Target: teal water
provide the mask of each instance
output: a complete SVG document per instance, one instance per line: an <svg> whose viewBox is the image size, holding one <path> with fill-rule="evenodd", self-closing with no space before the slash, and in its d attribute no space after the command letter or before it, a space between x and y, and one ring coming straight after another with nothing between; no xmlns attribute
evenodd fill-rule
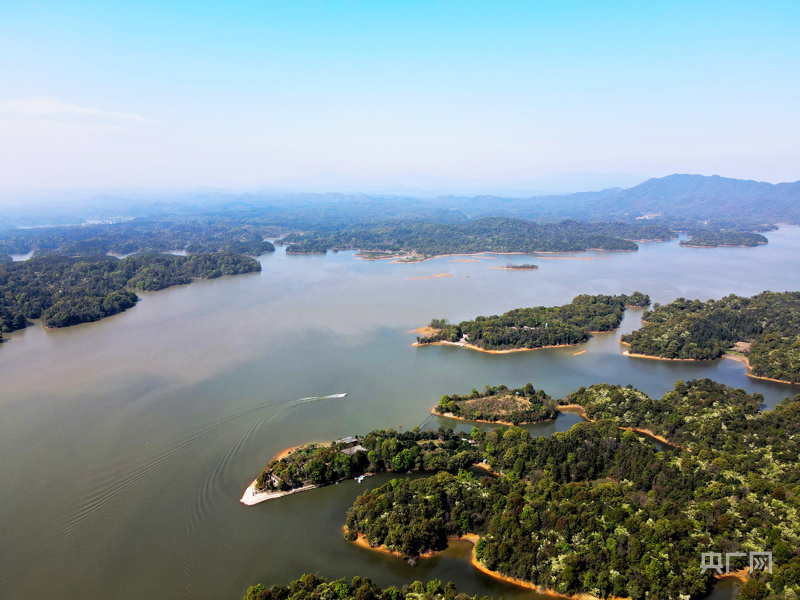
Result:
<svg viewBox="0 0 800 600"><path fill-rule="evenodd" d="M356 260L350 252L315 256L264 255L261 273L201 282L146 295L134 309L101 322L53 332L36 327L10 335L0 350L0 598L27 598L46 581L55 584L64 599L237 598L253 583L282 584L310 571L334 578L364 574L383 586L433 578L455 581L464 592L534 598L534 594L489 579L470 567L463 544L414 568L397 559L345 543L340 532L346 509L360 492L385 480L379 477L337 485L247 508L238 502L243 490L269 460L284 447L389 427L409 429L428 420L430 408L442 394L501 384L517 387L529 381L556 397L595 382L631 384L659 397L678 380L705 376L764 395L768 408L800 387L752 380L737 362L679 363L624 358L618 332L598 335L584 346L505 355L484 354L453 347L412 348L413 329L436 317L460 320L530 305L566 303L578 293L646 292L662 303L680 296L706 298L788 289L800 279L800 228L788 227L768 234L770 245L756 248L689 249L672 242L643 244L637 253L588 252L599 260L550 260L513 255L467 263L445 257L416 264ZM553 422L529 427L536 436L568 429L578 418L567 414ZM538 271L507 271L486 268L511 262L537 262ZM640 311L628 311L622 331L638 328ZM347 391L347 398L316 401L300 400ZM448 278L412 280L437 273L452 273ZM731 590L719 588L716 598L728 598Z"/></svg>

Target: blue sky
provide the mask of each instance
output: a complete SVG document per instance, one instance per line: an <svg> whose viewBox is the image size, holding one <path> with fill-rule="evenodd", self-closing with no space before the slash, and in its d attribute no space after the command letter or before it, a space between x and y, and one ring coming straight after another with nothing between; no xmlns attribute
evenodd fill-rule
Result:
<svg viewBox="0 0 800 600"><path fill-rule="evenodd" d="M3 189L99 186L222 187L244 189L271 185L348 187L402 184L507 185L556 174L588 171L658 176L676 172L714 174L771 181L800 180L800 4L796 1L736 2L468 2L164 2L5 2L0 20L0 182Z"/></svg>

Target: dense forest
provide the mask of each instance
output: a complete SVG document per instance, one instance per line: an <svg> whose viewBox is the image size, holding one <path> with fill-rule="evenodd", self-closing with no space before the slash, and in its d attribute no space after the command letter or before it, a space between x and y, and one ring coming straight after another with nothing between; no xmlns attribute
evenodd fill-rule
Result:
<svg viewBox="0 0 800 600"><path fill-rule="evenodd" d="M633 389L606 385L580 389L565 400L582 404L595 422L578 424L567 432L533 438L524 429L503 427L486 432L473 428L472 438L496 475L479 477L469 472L441 472L429 478L392 481L358 497L346 516L348 540L362 533L372 546L384 545L409 557L446 547L447 537L473 533L481 536L475 550L478 561L491 570L567 594L587 593L600 597L681 599L703 597L714 583L713 571L700 572L701 552L747 552L753 550L773 551L773 574L756 572L741 590L740 599L795 599L800 591L800 521L795 517L800 507L798 458L800 445L800 395L785 400L772 412L758 412L762 398L707 380L678 383L658 402ZM646 427L684 447L658 452L653 443L619 427ZM732 561L733 569L746 565L746 558Z"/></svg>
<svg viewBox="0 0 800 600"><path fill-rule="evenodd" d="M478 598L459 593L453 583L442 584L440 580L431 580L425 584L416 581L400 588L392 587L383 589L374 584L369 578L354 577L349 584L343 579L329 582L317 575L307 574L285 586L275 586L268 589L260 584L250 587L243 600L479 600ZM490 600L490 597L482 597L481 600Z"/></svg>
<svg viewBox="0 0 800 600"><path fill-rule="evenodd" d="M591 332L609 331L617 328L621 322L626 305L643 306L649 304L649 296L636 292L631 295L580 295L569 304L558 307L539 307L515 309L498 316L481 317L456 324L449 324L443 319L433 319L429 325L438 331L430 335L417 338L418 344L423 345L442 341L457 342L467 342L472 345L485 350L529 349L552 346L578 344L588 340Z"/></svg>
<svg viewBox="0 0 800 600"><path fill-rule="evenodd" d="M300 448L282 459L272 461L256 480L256 489L262 491L281 491L301 487L309 484L324 485L366 473L399 472L405 473L410 470L438 471L443 469L456 471L478 462L479 456L467 438L450 430L398 432L390 429L370 432L366 437L357 440L359 445L336 443L326 446L317 444Z"/></svg>
<svg viewBox="0 0 800 600"><path fill-rule="evenodd" d="M622 336L622 341L630 345L630 353L669 358L694 359L716 359L736 346L747 356L753 375L800 383L800 292L766 292L749 298L730 295L718 301L712 300L705 302L680 298L666 305L655 305L643 315L644 326L633 333Z"/></svg>
<svg viewBox="0 0 800 600"><path fill-rule="evenodd" d="M338 231L297 233L286 236L280 241L290 244L292 253L320 252L326 249L358 249L366 252L389 251L401 254L413 254L420 258L446 254L460 254L482 252L519 252L523 253L581 251L592 249L617 250L637 250L639 246L630 239L667 240L677 236L669 229L661 225L618 223L582 223L571 221L556 223L539 223L518 219L486 217L473 221L452 224L415 221L388 222L380 224L355 225Z"/></svg>
<svg viewBox="0 0 800 600"><path fill-rule="evenodd" d="M37 228L0 230L0 253L21 254L33 252L35 257L49 255L72 256L92 256L108 254L128 255L134 253L162 252L185 249L187 253L231 252L255 256L275 250L273 244L263 240L267 234L281 232L277 229L227 222L211 217L203 219L174 219L166 220L138 219L121 223Z"/></svg>
<svg viewBox="0 0 800 600"><path fill-rule="evenodd" d="M152 291L189 283L196 278L215 278L220 276L260 271L260 264L252 258L227 252L182 257L169 255L137 255L120 260L115 258L83 259L52 256L30 259L26 261L0 264L0 330L7 332L24 328L30 319L41 319L44 326L56 328L94 321L116 314L133 306L138 298L133 290Z"/></svg>
<svg viewBox="0 0 800 600"><path fill-rule="evenodd" d="M452 415L457 418L468 420L494 422L500 421L515 424L519 424L539 422L555 418L557 414L554 400L542 390L536 390L531 383L527 383L523 388L511 389L504 385L493 387L487 385L482 393L475 389L469 394L464 396L456 394L442 396L438 404L434 409L436 413Z"/></svg>
<svg viewBox="0 0 800 600"><path fill-rule="evenodd" d="M713 231L702 230L698 231L690 231L690 240L682 240L678 243L682 246L701 247L736 246L751 247L768 243L768 239L764 236L758 233L729 230L723 230Z"/></svg>

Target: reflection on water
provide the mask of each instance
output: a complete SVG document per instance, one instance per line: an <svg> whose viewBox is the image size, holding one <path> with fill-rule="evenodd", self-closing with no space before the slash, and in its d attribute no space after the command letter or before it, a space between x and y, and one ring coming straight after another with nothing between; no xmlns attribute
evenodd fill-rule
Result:
<svg viewBox="0 0 800 600"><path fill-rule="evenodd" d="M642 245L639 253L586 253L611 260L540 260L524 256L499 257L504 262L538 262L534 273L487 269L496 260L462 264L445 258L414 264L360 261L347 252L318 256L286 256L282 249L262 257L263 272L188 285L145 295L134 309L100 322L53 332L37 327L8 335L0 350L0 526L0 598L24 598L44 580L57 581L63 598L235 598L253 583L282 584L308 571L334 578L366 575L383 586L433 578L455 581L464 592L532 598L534 594L492 580L469 566L465 544L412 568L403 561L346 543L339 532L347 509L357 494L386 480L376 476L359 485L352 481L246 508L238 502L243 490L272 456L285 447L390 427L403 430L422 424L440 395L500 384L517 387L529 381L557 398L592 382L629 383L659 398L678 379L708 377L764 395L768 407L800 388L748 378L737 362L679 363L628 359L620 354L619 331L596 336L580 349L560 348L497 356L444 346L413 348L413 329L438 316L456 321L522 306L563 304L579 293L647 292L661 303L682 296L705 299L733 292L750 295L766 289L781 291L800 279L800 229L788 228L769 233L770 245L758 248L680 249L676 241ZM538 436L566 430L581 419L565 414L554 421L527 427ZM641 311L631 310L622 323L623 332L638 328ZM433 417L426 425L471 428L470 424ZM317 401L302 400L342 392L348 396ZM446 272L451 278L408 279ZM715 593L720 600L730 596L721 583Z"/></svg>

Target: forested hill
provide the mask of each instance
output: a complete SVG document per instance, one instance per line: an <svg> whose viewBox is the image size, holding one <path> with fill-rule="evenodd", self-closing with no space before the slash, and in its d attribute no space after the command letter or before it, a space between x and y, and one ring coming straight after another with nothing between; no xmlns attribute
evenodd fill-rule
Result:
<svg viewBox="0 0 800 600"><path fill-rule="evenodd" d="M331 248L404 253L411 253L424 257L447 254L486 252L550 252L583 251L590 249L617 250L635 250L639 248L633 240L668 240L677 236L665 226L642 223L580 223L572 220L559 223L540 223L519 219L488 217L465 223L449 224L413 221L389 222L377 225L359 225L328 233L319 232L297 233L286 236L282 241L291 244L290 251L295 253L324 251Z"/></svg>
<svg viewBox="0 0 800 600"><path fill-rule="evenodd" d="M6 332L24 328L29 319L41 319L45 327L64 327L97 320L120 312L133 306L138 299L133 290L151 291L191 282L195 278L215 278L220 276L260 271L260 262L229 251L185 257L166 255L137 255L122 260L105 258L93 260L59 257L32 258L26 261L0 264L0 331Z"/></svg>
<svg viewBox="0 0 800 600"><path fill-rule="evenodd" d="M472 218L490 215L498 215L539 220L555 220L568 218L597 221L616 219L628 221L646 217L667 223L714 221L755 224L781 222L800 223L800 182L774 184L712 176L676 174L660 178L653 178L629 189L615 189L554 196L543 196L521 199L486 197L447 199L449 205Z"/></svg>
<svg viewBox="0 0 800 600"><path fill-rule="evenodd" d="M666 358L691 359L715 359L738 346L739 351L747 356L753 375L792 382L800 382L800 292L764 292L750 298L731 295L717 301L688 300L680 298L666 305L656 305L643 315L644 327L622 337L622 341L630 345L630 353Z"/></svg>
<svg viewBox="0 0 800 600"><path fill-rule="evenodd" d="M591 332L610 331L619 327L626 306L648 306L650 301L649 296L635 291L633 295L582 295L575 298L568 304L556 307L538 307L514 309L501 315L483 316L456 324L449 324L443 319L433 319L429 325L437 332L416 339L419 345L441 342L462 342L486 350L531 349L552 346L578 344L588 340Z"/></svg>
<svg viewBox="0 0 800 600"><path fill-rule="evenodd" d="M480 477L467 472L416 479L396 479L358 497L347 514L347 539L361 533L372 546L384 545L409 557L446 547L448 535L478 534L475 557L488 569L569 595L583 593L606 599L611 596L637 599L692 600L706 597L714 581L713 571L700 572L700 555L705 552L744 552L744 559L733 559L732 570L747 565L747 552L754 549L773 552L773 573L755 572L742 589L739 598L774 600L799 597L800 589L800 521L796 518L800 473L797 464L800 435L800 395L786 399L772 412L757 411L763 398L707 380L680 382L660 400L652 400L634 389L603 385L580 390L567 399L584 404L589 414L601 420L577 425L567 432L534 438L522 428L473 429L472 440L496 475ZM689 447L656 451L655 445L619 427L649 428Z"/></svg>
<svg viewBox="0 0 800 600"><path fill-rule="evenodd" d="M421 600L494 600L493 598L472 596L459 592L454 584L450 582L443 584L440 580L434 579L426 583L415 581L399 589L395 587L381 588L367 578L356 576L348 583L344 578L329 582L317 575L307 574L285 586L275 586L267 588L261 584L249 587L243 600Z"/></svg>
<svg viewBox="0 0 800 600"><path fill-rule="evenodd" d="M274 246L263 238L268 235L278 233L279 229L251 225L246 222L234 222L210 216L202 219L139 219L124 223L0 230L0 253L23 254L34 252L34 256L58 255L63 256L94 256L107 253L123 255L134 253L159 252L185 249L187 253L217 252L221 251L232 252L255 256L274 251Z"/></svg>

